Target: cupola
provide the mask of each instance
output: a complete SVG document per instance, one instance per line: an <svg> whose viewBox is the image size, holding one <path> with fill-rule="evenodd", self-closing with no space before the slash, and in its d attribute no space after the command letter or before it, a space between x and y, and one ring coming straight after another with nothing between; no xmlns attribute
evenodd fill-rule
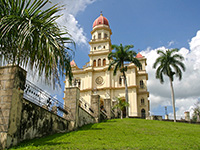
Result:
<svg viewBox="0 0 200 150"><path fill-rule="evenodd" d="M109 23L107 18L102 15L102 12L99 17L93 22L93 29L98 27L107 26L109 29Z"/></svg>
<svg viewBox="0 0 200 150"><path fill-rule="evenodd" d="M143 57L139 52L136 56L136 58L143 58Z"/></svg>

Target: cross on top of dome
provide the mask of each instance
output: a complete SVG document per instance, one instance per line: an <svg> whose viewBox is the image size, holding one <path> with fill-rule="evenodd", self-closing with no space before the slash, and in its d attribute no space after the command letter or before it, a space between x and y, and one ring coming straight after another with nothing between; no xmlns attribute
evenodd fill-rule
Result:
<svg viewBox="0 0 200 150"><path fill-rule="evenodd" d="M95 20L93 24L93 28L101 25L107 25L105 26L109 27L109 23L107 18L103 16L102 11L100 12L100 16Z"/></svg>

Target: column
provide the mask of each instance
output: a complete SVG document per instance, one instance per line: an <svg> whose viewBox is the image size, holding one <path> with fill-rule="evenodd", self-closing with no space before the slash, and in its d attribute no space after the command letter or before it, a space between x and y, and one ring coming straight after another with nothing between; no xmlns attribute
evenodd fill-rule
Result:
<svg viewBox="0 0 200 150"><path fill-rule="evenodd" d="M0 67L0 149L9 148L11 144L12 145L16 145L19 141L19 137L20 132L19 127L20 129L21 111L21 99L23 99L23 92L25 84L26 78L26 71L21 68L17 66L2 66L4 67Z"/></svg>
<svg viewBox="0 0 200 150"><path fill-rule="evenodd" d="M96 94L92 95L91 96L91 106L94 111L94 116L97 123L100 121L100 96Z"/></svg>
<svg viewBox="0 0 200 150"><path fill-rule="evenodd" d="M111 119L111 99L104 99L104 107L106 111L107 117L109 119Z"/></svg>
<svg viewBox="0 0 200 150"><path fill-rule="evenodd" d="M68 113L69 114L64 114L64 118L65 118L72 121L71 127L72 129L76 129L78 126L78 107L80 95L80 89L77 87L70 87L65 89L65 97L63 98L64 100L64 105L68 108L65 108ZM70 111L68 109L69 107Z"/></svg>

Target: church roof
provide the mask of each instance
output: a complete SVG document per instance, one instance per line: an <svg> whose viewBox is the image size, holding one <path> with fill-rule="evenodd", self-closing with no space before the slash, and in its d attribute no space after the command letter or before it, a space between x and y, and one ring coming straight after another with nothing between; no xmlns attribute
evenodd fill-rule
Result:
<svg viewBox="0 0 200 150"><path fill-rule="evenodd" d="M99 25L107 25L109 28L109 24L108 19L101 14L100 15L96 20L95 20L93 24L93 28Z"/></svg>
<svg viewBox="0 0 200 150"><path fill-rule="evenodd" d="M136 58L143 58L143 57L139 52L136 56Z"/></svg>

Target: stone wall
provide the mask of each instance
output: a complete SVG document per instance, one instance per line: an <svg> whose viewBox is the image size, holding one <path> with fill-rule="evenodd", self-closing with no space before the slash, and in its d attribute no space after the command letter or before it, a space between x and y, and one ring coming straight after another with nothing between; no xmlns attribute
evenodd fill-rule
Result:
<svg viewBox="0 0 200 150"><path fill-rule="evenodd" d="M95 123L96 121L94 117L92 116L94 115L92 115L85 110L81 107L79 107L79 114L78 127L80 127L87 124Z"/></svg>
<svg viewBox="0 0 200 150"><path fill-rule="evenodd" d="M13 126L18 126L20 123L20 117L22 116L19 116L16 114L20 108L14 109L13 108L19 101L23 97L23 93L26 75L26 71L25 71L21 68L14 66L7 66L5 67L0 67L0 148L5 148L7 144L7 141L8 135L16 131L10 130Z"/></svg>
<svg viewBox="0 0 200 150"><path fill-rule="evenodd" d="M22 99L12 106L12 109L10 117L10 125L7 132L7 142L6 147L10 147L14 145L15 145L24 140L32 139L37 137L41 137L47 135L49 135L55 133L65 132L70 131L70 122L65 119L60 117L49 111L27 100L23 99ZM18 120L12 120L12 119L17 117L18 115Z"/></svg>
<svg viewBox="0 0 200 150"><path fill-rule="evenodd" d="M104 120L108 119L106 113L104 111L100 110L100 120L99 118L100 122Z"/></svg>
<svg viewBox="0 0 200 150"><path fill-rule="evenodd" d="M65 132L73 130L73 122L60 117L37 105L27 100L23 99L23 92L26 79L26 71L19 67L15 66L8 66L4 67L0 67L0 149L8 148L19 143L24 140L51 134L61 132Z"/></svg>
<svg viewBox="0 0 200 150"><path fill-rule="evenodd" d="M19 130L20 131L19 136L20 140L31 139L35 138L36 137L41 137L45 135L49 135L54 133L65 132L69 131L70 123L70 121L58 116L55 114L31 102L24 99L23 98L22 103L21 120Z"/></svg>

